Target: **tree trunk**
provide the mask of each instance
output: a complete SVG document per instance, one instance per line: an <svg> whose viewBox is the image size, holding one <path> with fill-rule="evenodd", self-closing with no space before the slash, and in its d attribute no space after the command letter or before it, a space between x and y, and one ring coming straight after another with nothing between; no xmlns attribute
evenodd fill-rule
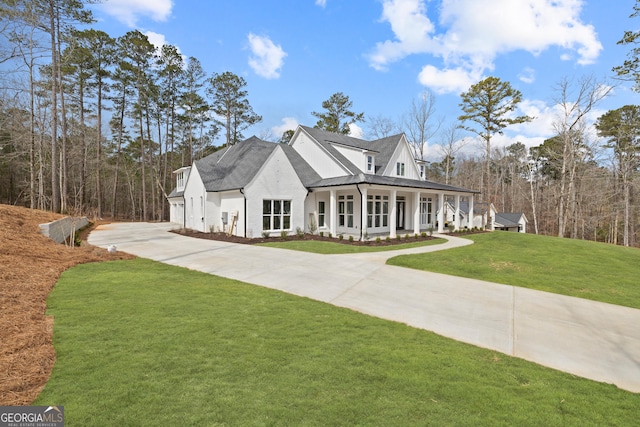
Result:
<svg viewBox="0 0 640 427"><path fill-rule="evenodd" d="M60 191L58 175L58 145L57 126L58 128L57 117L58 114L57 109L57 70L56 35L55 27L56 23L56 15L55 0L49 0L49 19L51 34L51 52L52 58L51 71L52 75L51 82L51 170L51 186L52 190L51 199L51 210L54 212L60 212Z"/></svg>
<svg viewBox="0 0 640 427"><path fill-rule="evenodd" d="M60 92L61 122L62 127L61 131L62 135L61 157L60 168L60 186L61 208L64 212L68 210L68 167L67 126L67 121L66 110L61 63L61 44L60 21L59 9L58 8L56 15L57 49L56 54L58 59L57 64L57 77L59 80L58 88Z"/></svg>
<svg viewBox="0 0 640 427"><path fill-rule="evenodd" d="M127 90L123 89L123 93L121 101L122 102L119 120L119 124L117 142L116 162L115 166L114 177L114 181L112 195L112 206L111 215L115 220L117 213L117 200L118 178L122 144L124 128L124 124L126 96L126 91Z"/></svg>
<svg viewBox="0 0 640 427"><path fill-rule="evenodd" d="M102 152L102 78L99 74L98 78L97 97L97 141L96 150L97 148L96 157L96 188L97 210L97 217L102 218L102 189L101 174ZM98 73L100 73L101 69L98 69Z"/></svg>

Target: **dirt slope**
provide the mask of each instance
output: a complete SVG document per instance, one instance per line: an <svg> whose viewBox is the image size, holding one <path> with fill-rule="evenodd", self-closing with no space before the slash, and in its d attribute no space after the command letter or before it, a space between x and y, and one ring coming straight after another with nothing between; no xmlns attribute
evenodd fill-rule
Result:
<svg viewBox="0 0 640 427"><path fill-rule="evenodd" d="M0 406L30 404L43 388L51 373L56 358L52 342L53 320L45 315L47 297L63 271L77 264L115 259L132 258L127 253L108 254L106 250L83 243L80 247L72 248L54 242L39 233L39 224L48 222L64 217L56 214L0 204Z"/></svg>

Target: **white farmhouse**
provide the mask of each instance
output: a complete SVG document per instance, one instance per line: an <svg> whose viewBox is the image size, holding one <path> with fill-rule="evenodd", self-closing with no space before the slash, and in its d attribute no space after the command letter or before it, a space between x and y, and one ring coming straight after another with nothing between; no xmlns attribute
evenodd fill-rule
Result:
<svg viewBox="0 0 640 427"><path fill-rule="evenodd" d="M183 227L206 232L221 231L244 237L259 237L265 234L279 235L283 232L292 233L299 229L337 235L353 236L357 239L378 235L414 234L433 228L440 232L444 230L443 206L445 197L453 200L452 210L460 210L461 202L473 216L474 191L425 180L424 162L415 160L404 134L368 141L300 125L287 145L267 142L254 137L223 149L176 171L176 187L168 197L171 207L169 220ZM461 227L458 214L453 221L456 229Z"/></svg>

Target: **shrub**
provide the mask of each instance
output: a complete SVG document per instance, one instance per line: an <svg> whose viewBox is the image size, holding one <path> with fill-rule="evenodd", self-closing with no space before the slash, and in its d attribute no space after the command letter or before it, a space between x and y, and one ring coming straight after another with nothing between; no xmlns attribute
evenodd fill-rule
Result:
<svg viewBox="0 0 640 427"><path fill-rule="evenodd" d="M270 232L268 231L262 231L262 237L266 239L268 239L270 236Z"/></svg>
<svg viewBox="0 0 640 427"><path fill-rule="evenodd" d="M350 241L348 242L353 242L354 240L353 236L351 234L348 239Z"/></svg>
<svg viewBox="0 0 640 427"><path fill-rule="evenodd" d="M324 237L324 232L322 231L319 232L320 237Z"/></svg>
<svg viewBox="0 0 640 427"><path fill-rule="evenodd" d="M428 229L428 233L429 237L432 237L434 232L434 227L432 226L431 225Z"/></svg>
<svg viewBox="0 0 640 427"><path fill-rule="evenodd" d="M409 240L409 234L405 234L405 235L404 239L407 240Z"/></svg>
<svg viewBox="0 0 640 427"><path fill-rule="evenodd" d="M284 240L286 239L288 235L287 231L283 230L282 230L280 234L280 238Z"/></svg>
<svg viewBox="0 0 640 427"><path fill-rule="evenodd" d="M422 238L426 238L427 237L427 233L426 232L422 232L421 235Z"/></svg>
<svg viewBox="0 0 640 427"><path fill-rule="evenodd" d="M343 236L344 238L343 234L339 234L338 236L339 240L343 240Z"/></svg>
<svg viewBox="0 0 640 427"><path fill-rule="evenodd" d="M298 239L303 239L304 237L304 230L302 228L298 227L296 229L296 235Z"/></svg>
<svg viewBox="0 0 640 427"><path fill-rule="evenodd" d="M317 227L314 216L313 218L312 216L309 226L309 233L313 235L314 234L317 232Z"/></svg>
<svg viewBox="0 0 640 427"><path fill-rule="evenodd" d="M389 236L387 236L385 240L388 242L392 241L391 240L391 237Z"/></svg>
<svg viewBox="0 0 640 427"><path fill-rule="evenodd" d="M381 238L379 237L377 237L375 241L377 242L375 243L381 243Z"/></svg>
<svg viewBox="0 0 640 427"><path fill-rule="evenodd" d="M330 231L328 234L329 239L330 238L332 238L332 234Z"/></svg>

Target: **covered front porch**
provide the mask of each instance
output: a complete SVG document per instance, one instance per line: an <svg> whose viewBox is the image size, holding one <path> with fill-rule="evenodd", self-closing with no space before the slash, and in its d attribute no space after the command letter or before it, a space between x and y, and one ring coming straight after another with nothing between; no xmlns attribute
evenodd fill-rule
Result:
<svg viewBox="0 0 640 427"><path fill-rule="evenodd" d="M474 194L442 190L385 186L368 184L357 184L355 185L315 189L310 194L306 204L308 215L307 229L315 229L319 232L329 233L333 236L346 235L362 240L376 236L388 236L392 238L406 234L418 234L431 230L442 233L446 229L444 213L440 207L444 205L446 198L452 198L455 211L453 219L449 224L456 230L461 228L460 204L463 199L467 201L473 213Z"/></svg>

